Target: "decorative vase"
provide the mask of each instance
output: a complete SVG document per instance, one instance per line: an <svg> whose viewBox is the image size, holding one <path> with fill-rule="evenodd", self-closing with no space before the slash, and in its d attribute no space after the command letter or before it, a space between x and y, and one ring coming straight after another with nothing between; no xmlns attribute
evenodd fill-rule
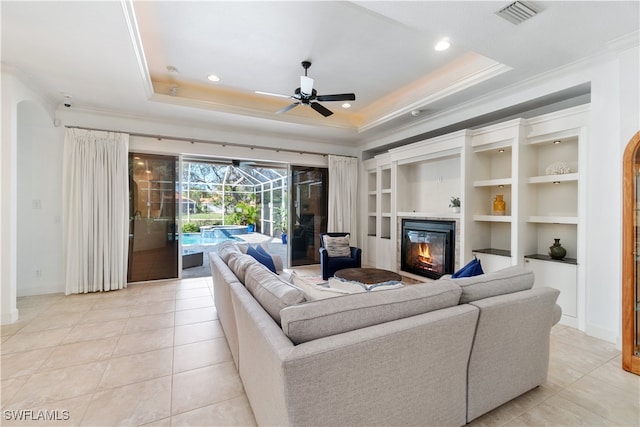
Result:
<svg viewBox="0 0 640 427"><path fill-rule="evenodd" d="M501 194L497 194L493 202L493 214L496 215L503 216L505 215L506 205L505 201L503 199L503 195Z"/></svg>
<svg viewBox="0 0 640 427"><path fill-rule="evenodd" d="M563 259L566 255L566 249L561 245L560 240L559 238L554 238L555 241L553 245L549 247L549 256L553 259L559 259L557 260Z"/></svg>
<svg viewBox="0 0 640 427"><path fill-rule="evenodd" d="M452 207L453 214L454 213L460 213L460 207Z"/></svg>

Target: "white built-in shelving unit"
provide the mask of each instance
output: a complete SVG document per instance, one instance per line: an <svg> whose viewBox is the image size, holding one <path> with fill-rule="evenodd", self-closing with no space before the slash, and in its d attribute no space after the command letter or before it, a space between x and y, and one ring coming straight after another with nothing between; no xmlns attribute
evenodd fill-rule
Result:
<svg viewBox="0 0 640 427"><path fill-rule="evenodd" d="M404 217L457 220L458 234L456 267L461 266L475 256L481 259L484 271L493 271L513 265L522 265L533 270L536 277L535 286L549 286L562 290L558 301L563 309L563 323L576 326L584 310L584 257L583 253L585 222L583 169L589 106L585 105L527 119L516 119L478 129L465 130L396 148L365 161L367 193L365 257L370 265L399 271L399 225ZM548 248L557 237L568 252L564 260L553 260L548 255ZM499 193L507 203L505 215L494 215L492 202ZM559 162L569 169L560 174L549 174L546 168ZM461 197L461 213L453 213L449 206L451 197Z"/></svg>

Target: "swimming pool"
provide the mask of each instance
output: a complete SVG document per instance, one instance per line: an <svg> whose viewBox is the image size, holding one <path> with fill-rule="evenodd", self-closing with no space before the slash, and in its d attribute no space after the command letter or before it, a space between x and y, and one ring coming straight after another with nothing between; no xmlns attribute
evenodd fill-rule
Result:
<svg viewBox="0 0 640 427"><path fill-rule="evenodd" d="M182 233L182 246L194 245L198 245L217 244L227 240L238 241L242 241L241 239L231 236L218 236L217 233L207 233L204 235L200 233Z"/></svg>

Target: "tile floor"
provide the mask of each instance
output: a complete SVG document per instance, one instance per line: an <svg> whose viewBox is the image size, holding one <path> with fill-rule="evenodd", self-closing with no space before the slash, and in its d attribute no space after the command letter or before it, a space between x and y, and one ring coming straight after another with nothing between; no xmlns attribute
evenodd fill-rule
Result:
<svg viewBox="0 0 640 427"><path fill-rule="evenodd" d="M211 277L150 284L132 285L122 291L74 296L48 295L19 298L18 305L21 317L18 323L1 327L1 376L2 386L0 423L4 425L171 426L255 425L255 420L234 365L213 305ZM572 328L557 325L552 332L552 347L549 378L546 383L474 421L473 426L561 425L566 426L638 426L640 422L640 377L621 371L620 354L611 344L587 336ZM33 420L15 421L20 414ZM37 417L53 417L52 421L43 421Z"/></svg>

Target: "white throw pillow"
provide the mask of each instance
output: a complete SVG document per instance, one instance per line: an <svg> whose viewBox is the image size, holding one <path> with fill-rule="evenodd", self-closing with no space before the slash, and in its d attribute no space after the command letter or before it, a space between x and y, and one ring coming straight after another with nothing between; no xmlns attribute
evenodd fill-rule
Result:
<svg viewBox="0 0 640 427"><path fill-rule="evenodd" d="M350 243L350 236L348 233L346 236L334 237L327 235L323 236L324 246L328 253L329 257L347 257L351 256Z"/></svg>

